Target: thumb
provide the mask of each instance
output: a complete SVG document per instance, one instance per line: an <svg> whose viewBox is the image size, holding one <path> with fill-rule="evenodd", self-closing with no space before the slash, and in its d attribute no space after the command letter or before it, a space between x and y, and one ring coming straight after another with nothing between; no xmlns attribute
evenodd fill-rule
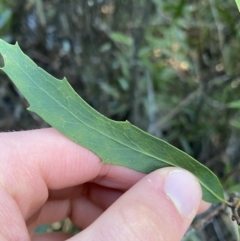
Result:
<svg viewBox="0 0 240 241"><path fill-rule="evenodd" d="M78 235L69 240L98 240L102 241L123 240L142 240L155 241L159 240L170 241L180 241L185 233L191 222L198 210L201 199L201 188L197 180L191 173L179 168L162 168L144 177L123 195L90 226Z"/></svg>

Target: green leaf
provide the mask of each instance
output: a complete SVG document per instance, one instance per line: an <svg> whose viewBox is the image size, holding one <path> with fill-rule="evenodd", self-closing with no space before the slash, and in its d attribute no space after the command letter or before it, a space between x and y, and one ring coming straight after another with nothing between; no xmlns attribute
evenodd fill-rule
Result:
<svg viewBox="0 0 240 241"><path fill-rule="evenodd" d="M236 100L238 101L234 101L227 104L228 107L231 108L235 108L240 109L240 100Z"/></svg>
<svg viewBox="0 0 240 241"><path fill-rule="evenodd" d="M230 125L236 128L240 129L240 120L232 120L231 122L230 120Z"/></svg>
<svg viewBox="0 0 240 241"><path fill-rule="evenodd" d="M113 32L109 35L111 39L115 42L127 45L127 46L131 46L133 43L133 39L130 37L119 32Z"/></svg>
<svg viewBox="0 0 240 241"><path fill-rule="evenodd" d="M89 149L101 158L102 162L111 164L124 166L141 172L148 173L160 168L170 166L177 166L188 170L197 177L202 187L204 201L215 202L221 201L226 202L223 198L223 191L218 179L210 170L185 153L172 146L166 142L159 139L144 132L128 122L116 122L105 117L92 108L85 102L77 94L68 83L66 79L60 80L53 77L40 68L28 57L22 52L18 45L12 45L0 40L0 52L3 57L5 65L2 69L10 78L25 97L30 104L29 110L35 112L51 125L73 141Z"/></svg>
<svg viewBox="0 0 240 241"><path fill-rule="evenodd" d="M235 0L239 11L240 11L240 0Z"/></svg>

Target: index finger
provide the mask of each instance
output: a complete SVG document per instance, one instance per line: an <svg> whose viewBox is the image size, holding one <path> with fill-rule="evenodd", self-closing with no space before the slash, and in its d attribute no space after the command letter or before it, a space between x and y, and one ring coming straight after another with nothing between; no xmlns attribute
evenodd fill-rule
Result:
<svg viewBox="0 0 240 241"><path fill-rule="evenodd" d="M10 161L9 165L15 166L19 170L23 169L23 166L30 168L28 172L34 169L33 173L37 170L40 173L49 189L59 189L77 185L91 180L105 176L110 172L119 172L119 168L113 168L117 166L103 165L99 157L87 149L74 143L57 131L51 128L37 130L6 133L1 133L0 137L2 160L6 160ZM128 174L129 169L123 167L120 174ZM130 170L129 174L138 176L137 172Z"/></svg>
<svg viewBox="0 0 240 241"><path fill-rule="evenodd" d="M102 164L100 158L88 150L74 143L54 129L49 128L39 130L5 133L0 133L0 150L2 159L0 169L3 174L0 180L0 187L10 194L17 202L21 210L25 217L32 215L30 211L35 209L45 202L48 196L48 189L60 189L78 185L90 181L97 181L107 186L124 189L128 188L144 175L126 168Z"/></svg>

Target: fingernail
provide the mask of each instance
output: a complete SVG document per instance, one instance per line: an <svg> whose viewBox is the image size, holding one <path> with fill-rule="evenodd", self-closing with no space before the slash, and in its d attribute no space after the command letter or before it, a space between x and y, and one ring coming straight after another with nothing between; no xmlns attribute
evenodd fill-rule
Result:
<svg viewBox="0 0 240 241"><path fill-rule="evenodd" d="M173 203L176 207L180 214L184 216L189 217L198 206L200 197L201 195L201 190L197 181L192 174L188 173L188 172L181 169L177 169L169 173L165 180L164 186L164 190L167 196L171 199Z"/></svg>

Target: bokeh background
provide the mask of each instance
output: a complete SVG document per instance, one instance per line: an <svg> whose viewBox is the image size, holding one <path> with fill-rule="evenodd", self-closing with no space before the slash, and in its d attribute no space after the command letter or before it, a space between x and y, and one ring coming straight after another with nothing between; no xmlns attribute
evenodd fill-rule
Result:
<svg viewBox="0 0 240 241"><path fill-rule="evenodd" d="M23 51L40 66L57 78L67 77L68 81L84 100L101 113L114 120L127 120L146 131L167 141L191 155L214 171L222 181L229 171L235 172L225 184L226 189L238 184L240 151L240 16L234 0L225 1L215 0L137 0L0 0L0 37L10 43L18 42ZM26 111L28 104L8 78L1 71L0 76L0 131L24 130L47 127L46 123L33 113ZM187 240L236 240L223 235L221 237L214 227L215 233L211 231L206 234L189 235Z"/></svg>

